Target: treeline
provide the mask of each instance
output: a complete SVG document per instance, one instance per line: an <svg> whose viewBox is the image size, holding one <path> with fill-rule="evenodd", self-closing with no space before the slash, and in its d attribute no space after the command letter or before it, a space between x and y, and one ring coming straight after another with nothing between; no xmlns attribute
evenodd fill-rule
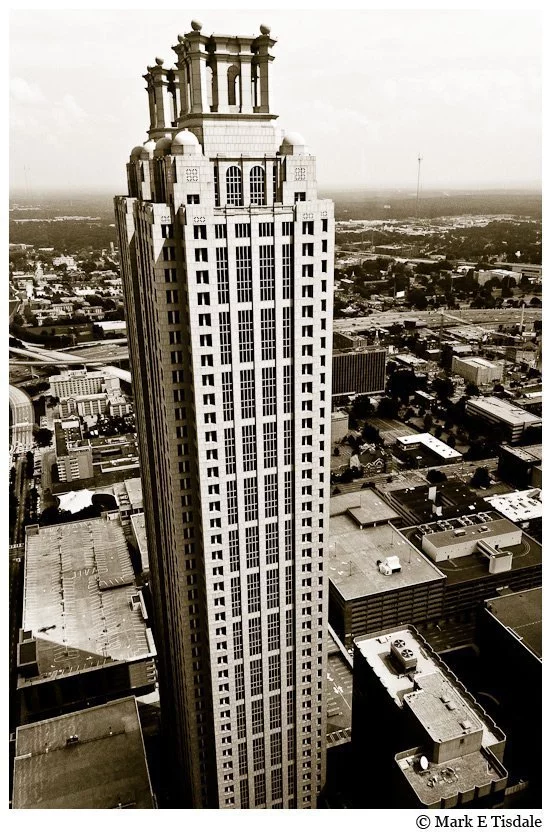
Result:
<svg viewBox="0 0 551 832"><path fill-rule="evenodd" d="M105 221L89 222L83 221L68 220L57 222L44 222L16 223L10 220L9 237L11 243L24 243L33 245L37 247L52 247L58 251L73 253L78 250L90 248L97 249L108 248L110 242L117 243L116 228Z"/></svg>

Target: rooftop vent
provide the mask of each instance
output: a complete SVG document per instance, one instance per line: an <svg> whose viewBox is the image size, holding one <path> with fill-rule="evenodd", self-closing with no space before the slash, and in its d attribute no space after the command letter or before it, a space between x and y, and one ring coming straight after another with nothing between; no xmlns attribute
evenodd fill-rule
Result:
<svg viewBox="0 0 551 832"><path fill-rule="evenodd" d="M79 736L76 734L74 734L67 737L66 742L66 746L73 746L79 743Z"/></svg>
<svg viewBox="0 0 551 832"><path fill-rule="evenodd" d="M405 642L401 639L396 639L391 646L391 654L403 674L413 670L417 667L417 658L414 652L406 646Z"/></svg>

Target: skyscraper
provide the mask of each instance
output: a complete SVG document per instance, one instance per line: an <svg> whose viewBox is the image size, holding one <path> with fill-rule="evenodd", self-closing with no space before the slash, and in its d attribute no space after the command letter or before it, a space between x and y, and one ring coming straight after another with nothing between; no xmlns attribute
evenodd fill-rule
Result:
<svg viewBox="0 0 551 832"><path fill-rule="evenodd" d="M127 167L129 196L115 198L125 293L160 670L161 709L175 805L199 808L314 808L325 776L324 634L327 598L323 554L328 532L333 280L333 204L317 198L315 162L300 134L280 130L269 103L272 37L264 25L258 37L201 34L201 24L193 21L191 33L178 37L176 68L168 69L159 57L146 73L150 118L149 141L133 150Z"/></svg>

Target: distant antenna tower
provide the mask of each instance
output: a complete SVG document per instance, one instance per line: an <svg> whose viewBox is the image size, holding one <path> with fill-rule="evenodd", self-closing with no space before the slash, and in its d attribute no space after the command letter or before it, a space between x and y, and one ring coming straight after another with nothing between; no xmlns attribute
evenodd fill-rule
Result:
<svg viewBox="0 0 551 832"><path fill-rule="evenodd" d="M419 202L420 186L420 180L421 166L422 158L419 152L418 159L418 174L417 181L416 204L416 213L415 215L418 219Z"/></svg>

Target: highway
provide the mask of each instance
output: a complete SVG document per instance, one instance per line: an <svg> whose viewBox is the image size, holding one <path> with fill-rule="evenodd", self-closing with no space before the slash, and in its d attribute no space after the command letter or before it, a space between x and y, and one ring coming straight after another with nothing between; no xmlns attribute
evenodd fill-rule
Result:
<svg viewBox="0 0 551 832"><path fill-rule="evenodd" d="M34 408L31 400L26 393L13 385L9 385L9 399L11 415L11 423L10 430L11 436L10 453L24 453L32 449L33 443Z"/></svg>
<svg viewBox="0 0 551 832"><path fill-rule="evenodd" d="M416 310L400 311L375 312L371 315L363 317L350 317L334 319L333 324L333 330L339 332L354 331L379 326L386 327L405 320L415 320L424 322L427 326L438 327L444 315L444 327L447 329L462 325L484 324L483 326L505 324L519 324L521 315L522 309L462 309L454 312L454 321L445 320L448 316L447 310L439 311L420 311ZM542 319L542 310L525 307L524 312L524 324Z"/></svg>

